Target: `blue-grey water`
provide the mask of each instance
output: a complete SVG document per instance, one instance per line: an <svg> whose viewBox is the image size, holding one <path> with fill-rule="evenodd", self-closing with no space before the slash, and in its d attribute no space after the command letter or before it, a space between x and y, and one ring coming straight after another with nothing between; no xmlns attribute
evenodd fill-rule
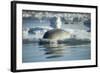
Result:
<svg viewBox="0 0 100 73"><path fill-rule="evenodd" d="M23 47L22 52L23 50L22 55L22 59L23 57L22 61L25 62L35 62L50 61L60 61L75 60L85 60L90 59L90 54L91 56L90 51L90 45L78 46L68 46L66 45L58 47L48 47L44 45L40 45L37 43L33 43L29 44L23 44Z"/></svg>

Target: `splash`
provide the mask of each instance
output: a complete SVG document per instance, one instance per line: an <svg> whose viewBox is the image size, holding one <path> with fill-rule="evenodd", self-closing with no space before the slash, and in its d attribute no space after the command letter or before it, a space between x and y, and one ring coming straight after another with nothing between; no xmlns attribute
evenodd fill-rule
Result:
<svg viewBox="0 0 100 73"><path fill-rule="evenodd" d="M56 24L57 22L56 27L58 29L60 29L62 24L61 19L62 18L58 17L57 18Z"/></svg>

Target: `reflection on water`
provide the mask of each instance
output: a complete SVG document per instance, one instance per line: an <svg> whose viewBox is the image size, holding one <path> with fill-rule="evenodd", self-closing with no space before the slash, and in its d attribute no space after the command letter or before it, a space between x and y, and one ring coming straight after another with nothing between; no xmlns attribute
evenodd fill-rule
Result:
<svg viewBox="0 0 100 73"><path fill-rule="evenodd" d="M90 45L84 45L80 46L82 45L78 46L79 45L75 46L76 45L72 46L69 46L65 44L48 44L40 45L37 43L33 43L29 44L23 44L22 55L23 60L22 58L23 63L33 62L37 62L50 61L60 61L75 60L83 60L90 59L91 56L90 51Z"/></svg>
<svg viewBox="0 0 100 73"><path fill-rule="evenodd" d="M50 56L46 57L47 59L52 58L62 57L64 53L64 45L62 44L57 45L59 44L46 44L42 46L46 49L43 50L45 51L45 55L49 55Z"/></svg>

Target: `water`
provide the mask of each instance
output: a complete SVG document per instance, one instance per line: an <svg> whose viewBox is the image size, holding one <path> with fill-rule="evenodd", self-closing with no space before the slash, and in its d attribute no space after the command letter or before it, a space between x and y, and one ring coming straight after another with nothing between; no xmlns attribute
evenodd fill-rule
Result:
<svg viewBox="0 0 100 73"><path fill-rule="evenodd" d="M61 61L76 60L85 60L90 59L91 56L90 51L91 53L90 45L86 45L80 46L81 45L75 46L70 46L61 44L57 44L60 45L58 47L54 47L54 44L53 46L51 45L47 46L49 45L40 45L37 43L31 43L29 44L23 44L22 52L22 56L23 60L22 58L23 63L37 62L41 62L54 61Z"/></svg>

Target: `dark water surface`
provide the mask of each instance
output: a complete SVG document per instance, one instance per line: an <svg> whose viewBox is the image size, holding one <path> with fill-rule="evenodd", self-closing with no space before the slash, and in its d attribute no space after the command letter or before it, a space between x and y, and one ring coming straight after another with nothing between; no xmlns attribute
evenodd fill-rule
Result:
<svg viewBox="0 0 100 73"><path fill-rule="evenodd" d="M52 44L48 46L49 45L40 45L37 43L33 43L29 44L23 44L22 55L23 60L22 58L23 63L34 62L50 61L60 61L75 60L85 60L90 59L91 55L90 52L91 54L90 45L76 46L69 46L61 44L57 44L60 46L56 47L53 47L56 45L52 45Z"/></svg>

